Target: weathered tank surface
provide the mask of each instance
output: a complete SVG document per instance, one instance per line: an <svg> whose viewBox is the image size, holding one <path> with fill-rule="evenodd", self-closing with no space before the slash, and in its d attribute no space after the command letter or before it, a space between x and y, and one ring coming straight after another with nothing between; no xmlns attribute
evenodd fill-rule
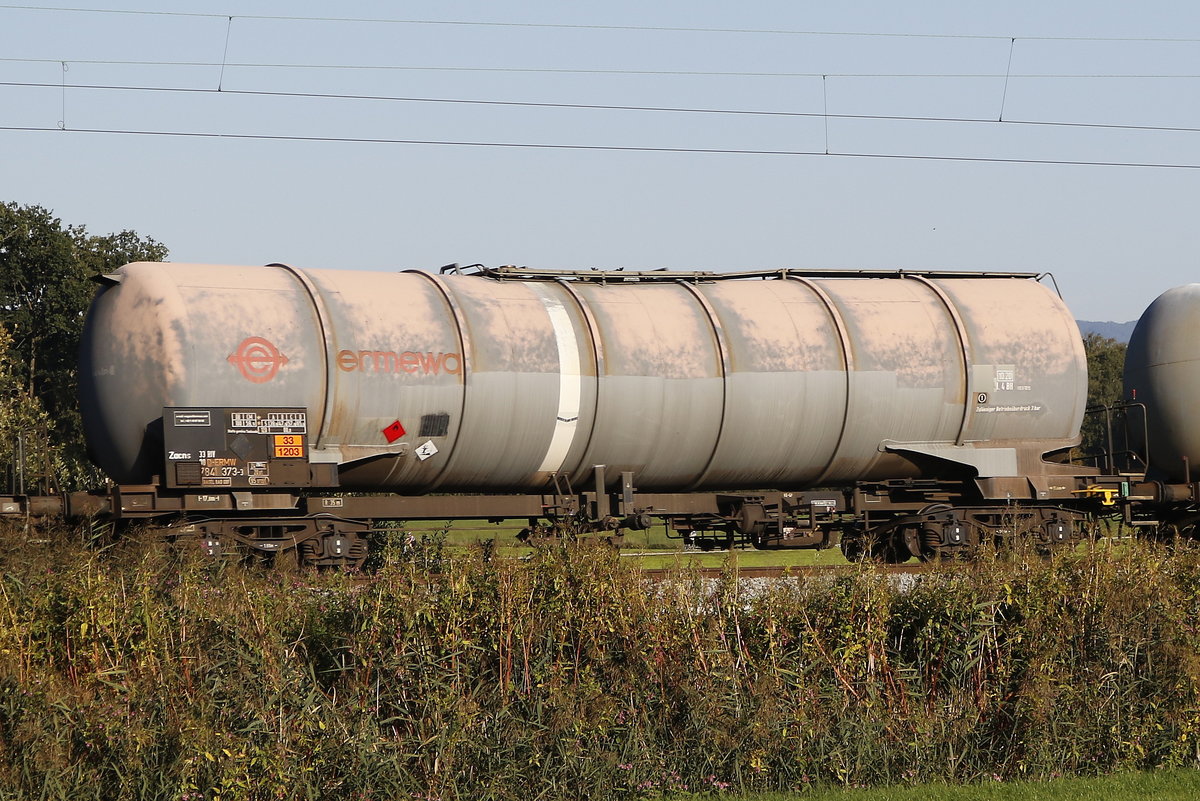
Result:
<svg viewBox="0 0 1200 801"><path fill-rule="evenodd" d="M938 277L937 273L835 278L785 271L742 278L688 274L602 280L446 275L135 262L106 278L87 318L81 363L82 403L90 448L101 467L120 483L145 482L164 469L153 431L164 406L275 406L308 408L311 459L338 464L343 486L406 492L539 490L556 474L579 486L591 480L594 465L605 464L610 477L631 470L642 490L797 488L918 475L1002 477L1040 473L1042 455L1076 444L1086 399L1086 369L1079 331L1057 295L1029 277Z"/></svg>
<svg viewBox="0 0 1200 801"><path fill-rule="evenodd" d="M1140 317L1129 343L1124 370L1124 399L1145 405L1145 429L1137 412L1130 415L1132 447L1148 457L1148 477L1174 483L1186 481L1188 472L1194 481L1200 473L1200 425L1196 412L1196 398L1200 396L1200 298L1200 284L1191 284L1171 289L1159 296Z"/></svg>

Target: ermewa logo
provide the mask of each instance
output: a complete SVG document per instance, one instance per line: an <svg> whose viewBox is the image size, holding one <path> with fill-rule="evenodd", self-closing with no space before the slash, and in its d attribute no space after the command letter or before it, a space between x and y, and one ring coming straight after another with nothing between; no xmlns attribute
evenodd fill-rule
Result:
<svg viewBox="0 0 1200 801"><path fill-rule="evenodd" d="M281 367L287 364L289 360L273 343L261 337L248 337L239 344L235 352L227 357L227 361L236 366L244 378L255 383L265 383L271 381L276 375Z"/></svg>
<svg viewBox="0 0 1200 801"><path fill-rule="evenodd" d="M347 372L369 372L389 374L401 373L430 375L462 373L462 359L459 353L398 351L340 350L337 355L337 365L340 370Z"/></svg>

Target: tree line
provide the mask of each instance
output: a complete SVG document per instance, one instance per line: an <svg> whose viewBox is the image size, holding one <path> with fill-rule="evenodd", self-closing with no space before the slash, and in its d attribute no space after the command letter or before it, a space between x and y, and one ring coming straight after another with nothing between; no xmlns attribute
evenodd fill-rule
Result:
<svg viewBox="0 0 1200 801"><path fill-rule="evenodd" d="M68 225L42 206L0 202L0 402L0 464L8 467L10 480L19 472L43 492L97 486L103 478L86 457L78 398L77 358L84 319L96 287L91 277L113 271L130 261L163 261L169 250L157 241L128 230L102 235L91 234L83 225Z"/></svg>
<svg viewBox="0 0 1200 801"><path fill-rule="evenodd" d="M1127 347L1125 343L1090 332L1084 338L1084 346L1087 359L1088 375L1088 406L1111 406L1123 399L1123 371ZM1107 446L1107 434L1103 415L1091 415L1085 418L1082 429L1083 440L1081 446L1082 452L1092 454L1103 451Z"/></svg>

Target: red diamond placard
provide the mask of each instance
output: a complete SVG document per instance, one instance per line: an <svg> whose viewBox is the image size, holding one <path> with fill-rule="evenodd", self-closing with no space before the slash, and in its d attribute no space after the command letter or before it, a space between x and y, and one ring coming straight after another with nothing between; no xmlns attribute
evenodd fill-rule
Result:
<svg viewBox="0 0 1200 801"><path fill-rule="evenodd" d="M406 431L399 420L398 419L381 431L390 445L405 435Z"/></svg>

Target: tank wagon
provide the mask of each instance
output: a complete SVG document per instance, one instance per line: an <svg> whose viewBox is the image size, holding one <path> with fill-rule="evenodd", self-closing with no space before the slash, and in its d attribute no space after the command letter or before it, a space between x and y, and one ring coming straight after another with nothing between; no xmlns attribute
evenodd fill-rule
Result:
<svg viewBox="0 0 1200 801"><path fill-rule="evenodd" d="M1190 284L1168 290L1155 300L1141 316L1129 343L1123 379L1127 425L1119 428L1117 441L1124 443L1127 469L1144 472L1146 480L1136 491L1145 503L1139 517L1168 535L1195 537L1200 516L1200 488L1195 481L1200 453L1200 424L1196 412L1200 388L1200 357L1194 345L1200 338L1200 284Z"/></svg>
<svg viewBox="0 0 1200 801"><path fill-rule="evenodd" d="M98 510L114 518L157 520L171 536L195 536L211 554L234 548L265 554L292 553L315 565L356 564L365 556L365 536L378 520L527 519L527 532L643 529L656 520L707 543L749 542L758 547L832 547L892 560L953 555L1022 532L1049 547L1076 539L1096 515L1129 507L1131 474L1068 463L1085 412L1087 376L1081 337L1068 308L1035 274L895 271L563 272L481 267L387 274L259 266L135 263L97 279L101 285L86 321L80 361L81 404L89 450L115 484L109 491L62 498L68 512Z"/></svg>

